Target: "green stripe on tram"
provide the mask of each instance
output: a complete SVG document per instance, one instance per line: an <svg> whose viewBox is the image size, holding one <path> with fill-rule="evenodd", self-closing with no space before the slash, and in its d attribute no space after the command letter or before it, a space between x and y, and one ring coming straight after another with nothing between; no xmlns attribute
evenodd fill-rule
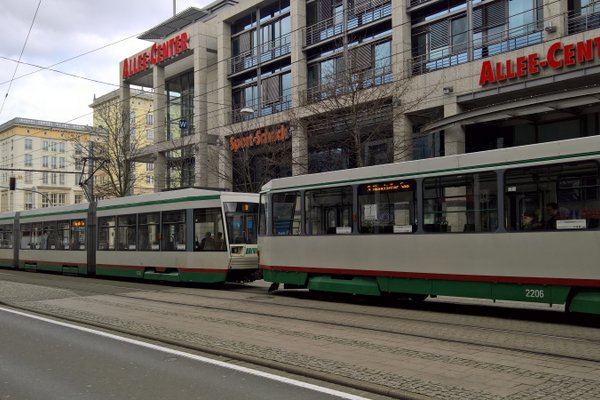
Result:
<svg viewBox="0 0 600 400"><path fill-rule="evenodd" d="M295 272L263 270L264 281L281 283L321 291L378 296L385 293L415 295L437 295L488 299L495 300L506 300L554 304L564 304L567 300L571 287L567 286L512 283L482 282L441 280L433 279L356 276L341 279L328 274L310 276L304 272ZM581 299L583 309L586 299Z"/></svg>
<svg viewBox="0 0 600 400"><path fill-rule="evenodd" d="M137 202L117 205L107 206L98 207L98 211L102 211L109 210L125 208L138 207L157 205L177 203L196 201L201 201L216 200L220 199L220 195L208 195L204 196L196 196L180 198L169 199L148 201L144 202Z"/></svg>
<svg viewBox="0 0 600 400"><path fill-rule="evenodd" d="M101 276L108 276L120 278L141 279L150 281L173 282L200 283L221 283L226 281L227 272L183 272L179 271L165 272L157 272L151 269L144 270L140 268L139 269L129 268L124 268L117 266L107 266L97 266L96 271L96 275Z"/></svg>

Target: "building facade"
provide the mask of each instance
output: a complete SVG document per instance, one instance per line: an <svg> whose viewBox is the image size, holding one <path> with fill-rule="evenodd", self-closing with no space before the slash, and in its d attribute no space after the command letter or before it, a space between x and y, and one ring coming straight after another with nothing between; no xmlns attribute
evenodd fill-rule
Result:
<svg viewBox="0 0 600 400"><path fill-rule="evenodd" d="M90 106L93 111L93 124L95 129L102 130L107 136L107 141L101 146L105 156L109 158L109 162L96 172L94 178L96 197L101 198L115 197L119 195L118 181L128 179L132 184L127 193L133 195L154 192L154 162L133 162L131 171L124 169L123 164L127 162L128 156L135 156L142 148L146 147L154 142L154 126L153 97L151 92L133 89L130 93L128 112L124 117L121 113L122 109L120 102L119 90L115 90L96 98ZM124 135L124 129L128 129L129 135ZM123 171L128 171L127 177ZM123 189L127 189L122 185Z"/></svg>
<svg viewBox="0 0 600 400"><path fill-rule="evenodd" d="M271 178L484 150L598 134L600 125L600 100L596 83L600 75L600 3L591 0L274 0L236 2L223 0L202 9L190 8L139 36L152 42L148 49L121 62L121 100L130 97L133 85L153 90L154 144L143 149L137 157L155 162L155 190L184 186L208 186L255 192Z"/></svg>
<svg viewBox="0 0 600 400"><path fill-rule="evenodd" d="M82 170L82 152L75 143L85 142L91 133L90 127L78 125L20 118L14 118L0 126L0 211L18 211L53 206L74 204L87 201L84 192L79 184ZM16 178L16 190L9 190L10 177Z"/></svg>

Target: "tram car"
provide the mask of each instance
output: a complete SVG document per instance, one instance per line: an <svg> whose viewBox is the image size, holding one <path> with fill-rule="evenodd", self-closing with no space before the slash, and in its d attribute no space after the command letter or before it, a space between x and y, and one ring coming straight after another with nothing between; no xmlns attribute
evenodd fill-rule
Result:
<svg viewBox="0 0 600 400"><path fill-rule="evenodd" d="M0 214L0 267L85 275L94 275L164 281L209 283L251 281L258 278L257 236L258 195L198 189L179 190L99 201L95 204L81 204Z"/></svg>
<svg viewBox="0 0 600 400"><path fill-rule="evenodd" d="M600 314L600 135L583 138L420 160L271 180L261 190L259 241L260 268L266 281L289 288L307 288L313 290L379 296L383 295L402 296L417 300L439 295L558 304L565 304L567 311Z"/></svg>

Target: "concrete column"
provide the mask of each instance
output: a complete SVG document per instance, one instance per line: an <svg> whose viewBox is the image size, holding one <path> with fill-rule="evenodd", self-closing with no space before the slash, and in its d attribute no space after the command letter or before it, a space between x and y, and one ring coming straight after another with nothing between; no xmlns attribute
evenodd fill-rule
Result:
<svg viewBox="0 0 600 400"><path fill-rule="evenodd" d="M406 115L402 114L397 116L396 116L393 122L393 162L405 161L413 160L413 128L412 123Z"/></svg>
<svg viewBox="0 0 600 400"><path fill-rule="evenodd" d="M465 135L463 127L459 124L455 124L445 129L444 134L444 141L445 155L461 154L465 153ZM461 112L460 107L455 101L444 106L444 118L449 117L457 114Z"/></svg>
<svg viewBox="0 0 600 400"><path fill-rule="evenodd" d="M392 35L392 70L395 83L399 88L409 84L409 80L412 74L411 69L411 45L410 16L406 13L407 5L409 0L397 0L392 2L392 24L393 28ZM408 103L406 99L396 98L393 100L394 108L392 112L395 117L393 123L393 161L399 161L412 160L412 124L408 117L404 114L402 109Z"/></svg>
<svg viewBox="0 0 600 400"><path fill-rule="evenodd" d="M164 68L155 65L153 68L153 86L154 92L153 96L154 136L154 144L166 141L166 101L165 78L165 73ZM154 192L160 191L166 187L166 170L167 168L165 154L161 152L155 154L154 185Z"/></svg>
<svg viewBox="0 0 600 400"><path fill-rule="evenodd" d="M201 32L201 26L194 38L197 42L193 44L194 54L193 53L194 64L194 131L196 136L195 167L195 183L199 186L208 186L209 177L208 158L208 133L207 120L208 110L207 106L208 102L207 93L208 59L208 39L205 32Z"/></svg>
<svg viewBox="0 0 600 400"><path fill-rule="evenodd" d="M220 139L219 143L225 143L220 147L219 167L219 186L224 187L231 188L233 183L232 178L233 170L231 160L232 156L227 143L226 137L233 132L228 127L232 122L231 116L232 108L232 94L231 83L228 77L229 63L232 55L231 42L231 33L230 24L226 22L219 22L217 28L217 102L220 106L216 115L218 122L218 126L224 127L218 133Z"/></svg>
<svg viewBox="0 0 600 400"><path fill-rule="evenodd" d="M307 64L305 54L303 50L304 38L306 23L306 0L291 0L290 5L291 25L292 35L291 39L292 87L292 110L298 110L304 103L304 97L308 86L307 77ZM300 126L290 126L290 132L292 136L292 175L299 175L308 173L308 141L306 129Z"/></svg>
<svg viewBox="0 0 600 400"><path fill-rule="evenodd" d="M308 142L306 129L300 126L289 127L292 138L292 175L294 176L308 173Z"/></svg>
<svg viewBox="0 0 600 400"><path fill-rule="evenodd" d="M543 0L543 9L544 27L554 26L556 29L554 33L550 28L544 32L545 40L555 40L568 34L567 18L568 8L568 1Z"/></svg>

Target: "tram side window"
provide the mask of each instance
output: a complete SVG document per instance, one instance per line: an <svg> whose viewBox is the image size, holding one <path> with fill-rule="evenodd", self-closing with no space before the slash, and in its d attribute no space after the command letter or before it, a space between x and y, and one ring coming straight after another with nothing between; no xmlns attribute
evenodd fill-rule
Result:
<svg viewBox="0 0 600 400"><path fill-rule="evenodd" d="M573 163L557 164L528 168L520 168L507 171L505 175L505 209L507 230L512 231L543 230L564 230L595 229L600 226L600 170L597 162L586 161Z"/></svg>
<svg viewBox="0 0 600 400"><path fill-rule="evenodd" d="M70 235L71 239L70 248L72 250L85 250L86 246L86 219L80 219L76 220L71 220L71 230Z"/></svg>
<svg viewBox="0 0 600 400"><path fill-rule="evenodd" d="M32 223L32 227L31 246L32 249L36 249L38 250L42 248L42 240L43 224L41 223Z"/></svg>
<svg viewBox="0 0 600 400"><path fill-rule="evenodd" d="M184 209L179 211L170 211L162 213L162 229L161 229L163 240L162 249L166 251L182 251L186 250L186 239L185 234L186 230L185 221L185 213Z"/></svg>
<svg viewBox="0 0 600 400"><path fill-rule="evenodd" d="M13 246L13 226L8 224L5 224L0 226L0 248L3 249L11 249Z"/></svg>
<svg viewBox="0 0 600 400"><path fill-rule="evenodd" d="M306 191L305 196L306 235L347 234L352 233L352 207L353 201L352 196L352 187L351 186L340 187Z"/></svg>
<svg viewBox="0 0 600 400"><path fill-rule="evenodd" d="M20 248L23 249L31 249L32 247L32 233L31 228L32 230L31 224L27 223L29 224L21 224L20 229L21 233Z"/></svg>
<svg viewBox="0 0 600 400"><path fill-rule="evenodd" d="M98 250L115 250L116 233L116 224L115 217L102 217L98 219Z"/></svg>
<svg viewBox="0 0 600 400"><path fill-rule="evenodd" d="M43 229L41 245L42 249L52 250L56 250L56 221L50 221L43 224Z"/></svg>
<svg viewBox="0 0 600 400"><path fill-rule="evenodd" d="M57 234L56 247L57 249L68 250L70 247L70 221L58 221L57 226Z"/></svg>
<svg viewBox="0 0 600 400"><path fill-rule="evenodd" d="M301 199L300 192L289 192L287 193L277 193L272 195L273 213L273 234L278 236L301 235Z"/></svg>
<svg viewBox="0 0 600 400"><path fill-rule="evenodd" d="M224 234L224 229L222 213L220 208L211 208L207 209L194 209L194 251L226 251L226 244Z"/></svg>
<svg viewBox="0 0 600 400"><path fill-rule="evenodd" d="M498 225L497 202L497 185L495 172L485 172L479 173L429 178L425 179L423 184L424 196L424 208L423 223L425 232L491 232L496 230Z"/></svg>
<svg viewBox="0 0 600 400"><path fill-rule="evenodd" d="M138 217L138 222L139 250L144 251L156 251L160 250L160 215L158 212L152 213L140 214Z"/></svg>
<svg viewBox="0 0 600 400"><path fill-rule="evenodd" d="M409 233L415 230L413 226L416 206L416 201L415 182L411 180L401 181L381 182L361 185L358 187L359 227L360 233L368 234Z"/></svg>
<svg viewBox="0 0 600 400"><path fill-rule="evenodd" d="M122 215L117 217L118 228L117 229L118 246L118 250L136 250L136 243L137 239L136 234L136 217L135 213L130 215Z"/></svg>

